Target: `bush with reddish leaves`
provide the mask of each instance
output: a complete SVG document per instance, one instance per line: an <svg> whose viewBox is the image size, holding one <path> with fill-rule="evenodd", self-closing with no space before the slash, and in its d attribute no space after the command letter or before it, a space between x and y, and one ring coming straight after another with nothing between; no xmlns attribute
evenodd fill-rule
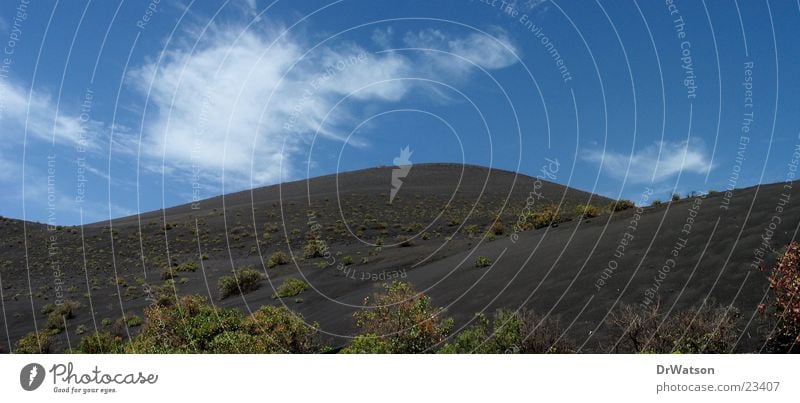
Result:
<svg viewBox="0 0 800 403"><path fill-rule="evenodd" d="M356 324L361 330L361 334L354 339L353 343L341 352L347 353L426 353L434 352L436 347L446 339L453 324L453 320L443 318L443 310L432 306L429 297L414 291L408 283L394 282L383 286L387 293L376 295L374 299L365 299L364 303L365 309L355 313Z"/></svg>
<svg viewBox="0 0 800 403"><path fill-rule="evenodd" d="M787 246L785 253L778 259L769 277L769 283L774 295L775 314L777 321L777 327L771 341L778 348L787 351L800 351L800 244L793 242Z"/></svg>

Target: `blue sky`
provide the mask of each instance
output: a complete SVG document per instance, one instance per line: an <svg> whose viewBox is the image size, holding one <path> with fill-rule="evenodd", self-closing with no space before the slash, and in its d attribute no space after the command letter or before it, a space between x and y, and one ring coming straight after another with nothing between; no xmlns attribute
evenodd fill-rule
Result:
<svg viewBox="0 0 800 403"><path fill-rule="evenodd" d="M78 2L24 2L5 0L0 7L0 85L0 184L0 215L69 225L95 221L157 209L248 187L392 163L402 147L410 146L413 162L466 162L535 174L547 157L562 162L556 182L609 196L636 199L646 186L662 195L784 181L800 127L798 108L800 3L789 1L676 1L670 9L669 2L492 0L414 1L240 1ZM751 111L753 123L742 123Z"/></svg>

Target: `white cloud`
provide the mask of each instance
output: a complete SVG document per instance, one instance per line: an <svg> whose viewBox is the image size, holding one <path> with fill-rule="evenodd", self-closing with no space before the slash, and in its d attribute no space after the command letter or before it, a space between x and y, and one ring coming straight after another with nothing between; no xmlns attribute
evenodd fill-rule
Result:
<svg viewBox="0 0 800 403"><path fill-rule="evenodd" d="M701 141L662 142L656 142L631 154L600 150L588 150L584 152L583 159L599 165L605 174L618 179L634 183L660 182L672 177L681 172L685 173L706 174L711 168L710 159Z"/></svg>
<svg viewBox="0 0 800 403"><path fill-rule="evenodd" d="M0 79L0 128L2 132L2 139L7 142L21 142L26 125L28 135L46 141L54 141L58 144L76 145L80 142L82 130L84 136L91 138L104 127L102 123L86 117L82 121L79 114L71 114L62 109L57 113L56 105L48 94L37 91L31 92L29 102L29 90L10 82L6 79ZM97 149L97 145L89 141L86 146L93 149Z"/></svg>
<svg viewBox="0 0 800 403"><path fill-rule="evenodd" d="M451 53L457 56L442 54L435 55L438 66L452 73L463 73L474 68L471 64L457 57L459 56L485 69L499 69L511 66L517 62L515 54L519 56L519 51L513 44L504 30L497 28L493 28L489 35L480 33L473 33L461 38L450 38L440 30L428 29L413 33L406 33L404 40L407 46L421 48L433 49Z"/></svg>
<svg viewBox="0 0 800 403"><path fill-rule="evenodd" d="M128 77L132 86L150 98L141 148L154 169L186 174L193 173L193 164L201 167L201 175L208 179L219 179L224 170L227 189L242 188L254 184L274 183L292 177L294 157L304 154L303 146L315 131L329 139L343 140L337 128L355 119L351 107L354 102L390 102L404 98L415 85L413 81L393 79L431 73L423 66L430 65L416 57L430 57L389 52L372 54L352 42L319 48L303 57L307 49L298 38L285 37L273 42L277 35L249 30L237 38L240 32L228 27L214 29L193 53L188 47L167 51L157 67L155 59L133 70ZM482 59L489 69L507 66L512 61L502 56L479 54L473 52L498 52L497 47L470 51L469 46L489 46L478 37L472 35L446 41L448 48L471 54L466 56ZM346 95L350 99L328 115L330 109Z"/></svg>

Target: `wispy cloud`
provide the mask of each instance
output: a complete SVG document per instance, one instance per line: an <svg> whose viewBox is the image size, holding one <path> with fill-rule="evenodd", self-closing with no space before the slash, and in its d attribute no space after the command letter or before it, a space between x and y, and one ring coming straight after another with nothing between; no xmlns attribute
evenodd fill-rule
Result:
<svg viewBox="0 0 800 403"><path fill-rule="evenodd" d="M656 142L630 154L599 149L585 150L582 156L584 160L598 165L604 174L620 180L625 180L632 183L657 183L668 179L681 172L685 173L705 174L712 168L709 157L702 142L698 140L692 141L668 142Z"/></svg>
<svg viewBox="0 0 800 403"><path fill-rule="evenodd" d="M464 37L453 38L436 29L428 29L417 32L410 32L405 35L404 40L406 46L418 48L429 49L450 53L454 55L443 54L433 55L438 68L444 69L447 73L464 73L475 68L472 64L488 69L500 69L511 66L517 62L515 54L519 57L519 51L513 44L504 30L497 28L492 28L490 34L472 33Z"/></svg>
<svg viewBox="0 0 800 403"><path fill-rule="evenodd" d="M91 119L86 116L82 120L80 114L58 109L49 94L39 91L32 91L6 79L0 79L0 137L5 142L20 143L26 128L29 136L35 139L53 142L57 144L75 145L80 143L82 134L90 138L94 138L96 134L103 130L104 124L99 121ZM90 149L98 149L97 143L92 142L85 142L85 146Z"/></svg>
<svg viewBox="0 0 800 403"><path fill-rule="evenodd" d="M134 69L128 77L130 84L142 94L149 97L149 108L142 143L143 153L157 169L185 175L197 175L198 167L202 176L219 180L224 172L227 189L245 187L251 184L274 183L291 177L296 157L304 154L303 146L315 133L329 139L343 140L339 127L356 121L352 107L357 103L397 101L409 95L416 83L402 78L436 74L441 78L450 72L429 70L431 56L398 52L371 53L356 43L348 42L320 47L307 54L308 46L301 39L269 32L247 31L228 26L211 30L196 49L185 46L166 52L160 61L153 60ZM490 69L506 67L515 62L503 45L488 37L482 39L477 33L451 39L438 31L429 33L441 41L430 45L443 47ZM389 41L391 34L379 39ZM451 67L465 62L456 60ZM346 96L349 102L338 104ZM504 33L500 32L506 42L510 43Z"/></svg>

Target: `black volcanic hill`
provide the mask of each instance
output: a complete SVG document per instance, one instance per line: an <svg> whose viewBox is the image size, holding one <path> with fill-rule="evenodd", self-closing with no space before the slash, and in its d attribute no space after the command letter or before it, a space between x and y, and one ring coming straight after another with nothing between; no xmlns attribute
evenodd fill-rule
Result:
<svg viewBox="0 0 800 403"><path fill-rule="evenodd" d="M81 304L58 337L60 350L75 344L81 330L99 328L125 335L137 333L137 328L114 322L122 316L140 315L164 282L166 269L194 263L198 270L173 272L178 295L202 294L219 306L253 310L264 304L283 304L319 324L330 345L343 345L355 331L352 315L364 298L380 290L383 283L395 279L406 281L429 296L462 326L480 312L491 312L498 308L528 308L559 317L568 334L588 351L602 351L609 341L605 325L608 312L620 303L639 304L650 299L673 311L689 309L710 300L733 305L742 312L742 349L751 350L763 344L763 323L755 313L767 290L765 276L752 261L762 254L768 266L782 246L794 238L800 218L796 190L781 183L735 191L729 203L725 193L684 199L647 208L612 211L606 198L506 171L450 164L414 164L391 205L392 167L373 168L261 188L203 200L195 206L185 205L105 222L48 231L44 225L3 218L0 224L3 324L12 343L30 330L47 328L48 305L64 298ZM248 294L219 299L217 279L244 265L256 267L269 277L264 286ZM274 288L290 277L302 278L311 286L296 298L273 299ZM530 213L557 209L562 220L556 225L530 226ZM330 257L307 257L304 249L313 238L326 244ZM292 258L290 263L268 268L268 256L281 250ZM598 216L588 217L575 210L580 205L596 205ZM777 214L780 222L767 240L763 234ZM476 257L486 256L494 263L488 267L475 267ZM0 349L9 351L8 338L0 337Z"/></svg>

